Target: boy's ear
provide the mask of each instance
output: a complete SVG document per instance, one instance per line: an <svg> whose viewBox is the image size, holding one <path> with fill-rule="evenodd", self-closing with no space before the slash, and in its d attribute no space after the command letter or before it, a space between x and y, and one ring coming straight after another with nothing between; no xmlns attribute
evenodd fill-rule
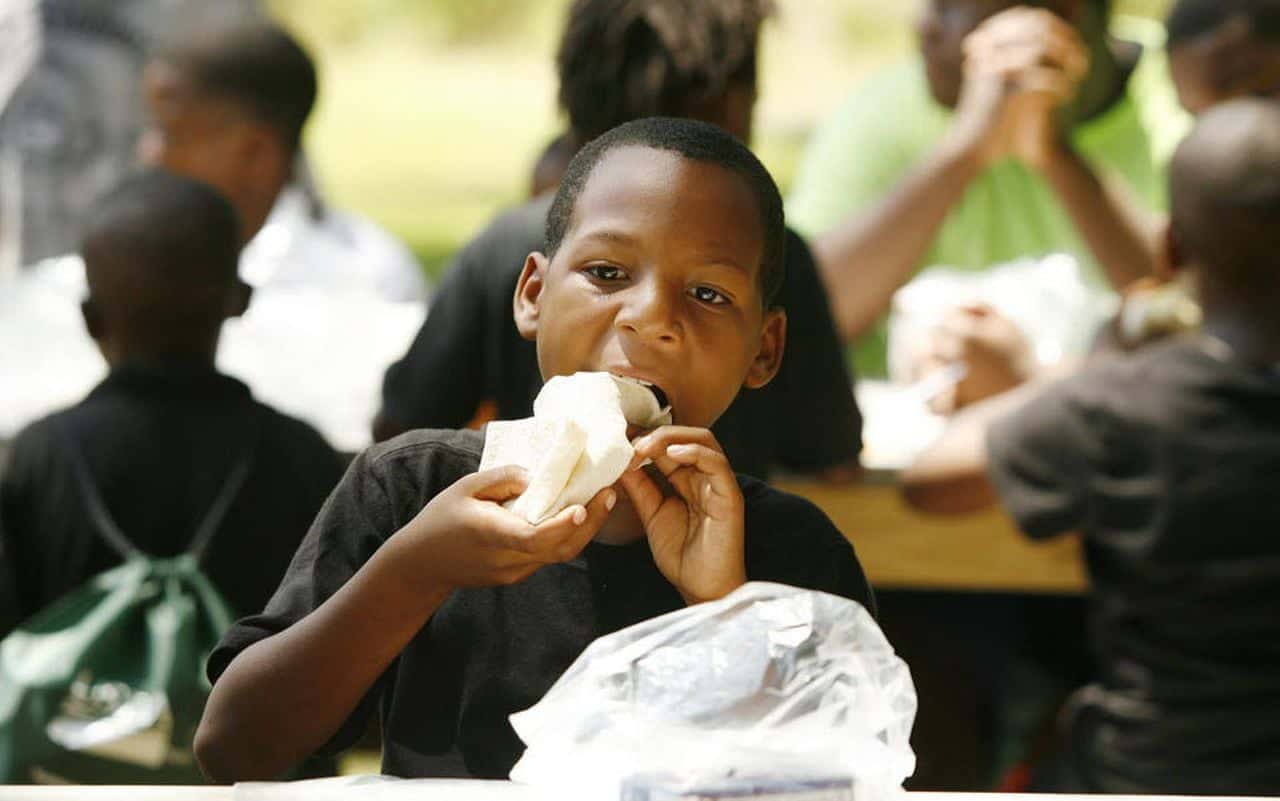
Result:
<svg viewBox="0 0 1280 801"><path fill-rule="evenodd" d="M775 377L781 365L786 341L787 318L784 309L773 309L766 312L762 328L759 348L750 366L743 387L750 389L756 389L765 386Z"/></svg>
<svg viewBox="0 0 1280 801"><path fill-rule="evenodd" d="M1186 265L1186 254L1179 235L1173 224L1169 222L1165 226L1160 239L1158 252L1155 259L1154 270L1156 278L1165 281L1171 280L1177 276Z"/></svg>
<svg viewBox="0 0 1280 801"><path fill-rule="evenodd" d="M253 288L241 279L237 278L228 295L225 313L226 318L240 317L246 312L252 298Z"/></svg>
<svg viewBox="0 0 1280 801"><path fill-rule="evenodd" d="M548 258L541 252L533 252L528 255L518 281L513 298L513 314L517 328L524 338L531 341L536 339L541 303L549 262Z"/></svg>
<svg viewBox="0 0 1280 801"><path fill-rule="evenodd" d="M80 306L82 317L88 334L96 341L100 341L106 331L101 313L92 298L83 300Z"/></svg>

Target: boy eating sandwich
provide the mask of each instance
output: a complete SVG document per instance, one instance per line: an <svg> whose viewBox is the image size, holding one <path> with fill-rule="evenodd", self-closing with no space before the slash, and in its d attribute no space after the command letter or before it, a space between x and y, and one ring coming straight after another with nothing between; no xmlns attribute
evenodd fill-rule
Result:
<svg viewBox="0 0 1280 801"><path fill-rule="evenodd" d="M339 751L359 738L375 708L381 713L384 772L402 776L440 775L440 757L459 754L470 776L504 778L523 750L507 716L536 702L589 643L598 636L694 603L721 598L748 580L767 580L835 593L872 606L871 592L847 539L810 503L736 475L708 428L742 388L765 385L778 370L785 342L786 314L771 304L781 280L785 235L781 199L768 172L741 142L714 126L688 120L648 118L621 125L593 141L575 156L547 216L546 253L529 254L519 281L514 312L521 334L535 341L543 379L593 372L639 380L670 408L671 422L633 439L634 457L618 482L536 524L503 507L530 483L524 470L510 465L477 472L487 434L473 431L415 431L370 449L358 458L326 504L265 612L237 623L211 657L208 671L216 683L196 740L197 757L213 780L275 778L311 753Z"/></svg>

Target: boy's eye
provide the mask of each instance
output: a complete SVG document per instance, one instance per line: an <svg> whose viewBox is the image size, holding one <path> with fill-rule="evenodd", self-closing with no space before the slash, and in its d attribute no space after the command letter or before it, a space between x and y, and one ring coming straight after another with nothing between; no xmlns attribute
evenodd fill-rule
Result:
<svg viewBox="0 0 1280 801"><path fill-rule="evenodd" d="M729 301L728 297L716 290L706 286L698 286L690 290L690 294L698 300L705 303L718 305L728 303Z"/></svg>
<svg viewBox="0 0 1280 801"><path fill-rule="evenodd" d="M620 280L626 277L624 271L620 268L610 265L593 265L586 267L584 271L593 278L602 281L615 281Z"/></svg>

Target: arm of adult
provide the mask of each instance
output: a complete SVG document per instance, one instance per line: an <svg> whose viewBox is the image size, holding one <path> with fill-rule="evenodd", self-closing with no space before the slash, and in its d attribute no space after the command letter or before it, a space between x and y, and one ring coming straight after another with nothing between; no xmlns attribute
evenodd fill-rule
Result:
<svg viewBox="0 0 1280 801"><path fill-rule="evenodd" d="M333 739L400 653L456 587L514 584L545 564L574 558L600 527L616 499L612 489L603 490L586 506L573 506L535 528L497 504L522 492L527 478L518 468L508 467L465 476L434 497L418 514L391 536L328 597L286 629L253 643L235 656L215 684L195 739L195 755L208 777L221 782L276 778ZM289 572L312 571L340 542L320 542L347 522L356 522L379 502L367 493L352 504L329 502ZM291 592L287 580L269 606L285 606L312 588ZM376 535L376 525L363 533Z"/></svg>
<svg viewBox="0 0 1280 801"><path fill-rule="evenodd" d="M1136 280L1150 276L1154 273L1156 240L1152 233L1155 227L1152 215L1143 215L1119 189L1102 181L1084 158L1059 136L1046 150L1046 155L1038 162L1038 168L1060 200L1114 289L1121 290Z"/></svg>
<svg viewBox="0 0 1280 801"><path fill-rule="evenodd" d="M1043 382L1033 382L961 412L937 445L921 456L901 478L906 501L918 509L944 514L969 514L998 501L1026 535L1039 538L1077 531L1087 520L1089 512L1088 479L1103 453L1100 410L1090 398L1109 380L1105 365L1094 364L1046 386Z"/></svg>
<svg viewBox="0 0 1280 801"><path fill-rule="evenodd" d="M865 212L857 212L813 240L812 247L830 296L837 329L846 342L862 336L888 310L894 293L911 278L920 265L946 219L986 163L980 144L974 141L970 127L957 125L947 139L882 200Z"/></svg>
<svg viewBox="0 0 1280 801"><path fill-rule="evenodd" d="M950 419L942 434L899 475L900 488L906 502L915 509L931 514L956 515L975 513L997 502L994 488L989 479L986 435L992 423L1018 409L1043 389L1043 383L1032 382L962 409Z"/></svg>

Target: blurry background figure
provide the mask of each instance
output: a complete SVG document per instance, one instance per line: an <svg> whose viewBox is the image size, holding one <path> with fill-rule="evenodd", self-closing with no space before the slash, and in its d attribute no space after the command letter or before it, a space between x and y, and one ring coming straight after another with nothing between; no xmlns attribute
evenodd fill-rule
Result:
<svg viewBox="0 0 1280 801"><path fill-rule="evenodd" d="M120 106L91 113L117 117L126 156L101 156L102 177L131 169L136 153L142 162L207 183L222 192L236 210L245 244L239 274L258 291L251 313L229 325L219 357L220 369L248 383L258 397L318 426L334 445L353 451L367 443L367 424L374 411L380 374L422 319L426 287L419 264L402 244L366 218L329 208L320 200L300 149L301 133L315 101L317 82L312 58L287 32L273 25L247 4L186 7L186 16L163 33L134 39L148 42L145 60L120 74L138 83ZM75 254L45 258L27 268L0 296L0 384L14 388L0 397L0 440L10 436L28 422L83 395L101 377L103 368L79 332L75 309L85 292L83 262ZM74 175L75 159L58 153L49 157L48 189L63 193L59 180L72 181L75 201L95 196L85 177ZM69 215L46 209L34 217L55 219L60 237L79 235L80 224ZM52 120L51 129L79 125ZM121 31L139 30L125 21L116 26ZM23 126L32 120L27 115L13 118Z"/></svg>
<svg viewBox="0 0 1280 801"><path fill-rule="evenodd" d="M141 130L143 116L138 84L148 47L195 7L209 5L192 0L46 0L37 4L43 38L39 57L0 116L0 162L8 165L6 182L20 186L20 223L17 241L17 263L25 265L73 250L85 216L95 199L127 172L134 162L134 147ZM217 14L245 14L257 5L251 0L228 0L217 5Z"/></svg>
<svg viewBox="0 0 1280 801"><path fill-rule="evenodd" d="M1170 70L1182 105L1189 112L1197 115L1214 105L1237 97L1261 97L1280 98L1280 3L1275 0L1183 0L1175 5L1167 21Z"/></svg>
<svg viewBox="0 0 1280 801"><path fill-rule="evenodd" d="M294 178L279 195L264 225L242 251L240 265L241 277L255 288L290 289L317 287L334 290L370 291L381 299L393 302L422 302L429 296L425 275L415 256L401 241L365 217L329 206L321 197L307 162L300 157L294 168Z"/></svg>
<svg viewBox="0 0 1280 801"><path fill-rule="evenodd" d="M549 141L535 162L531 178L529 197L535 198L557 187L573 156L573 151L566 133L561 133Z"/></svg>
<svg viewBox="0 0 1280 801"><path fill-rule="evenodd" d="M0 5L0 51L6 55L0 62L0 115L2 115L12 94L35 62L40 48L40 24L34 0L5 0ZM16 271L18 262L20 207L19 165L16 155L5 151L0 140L0 284Z"/></svg>

